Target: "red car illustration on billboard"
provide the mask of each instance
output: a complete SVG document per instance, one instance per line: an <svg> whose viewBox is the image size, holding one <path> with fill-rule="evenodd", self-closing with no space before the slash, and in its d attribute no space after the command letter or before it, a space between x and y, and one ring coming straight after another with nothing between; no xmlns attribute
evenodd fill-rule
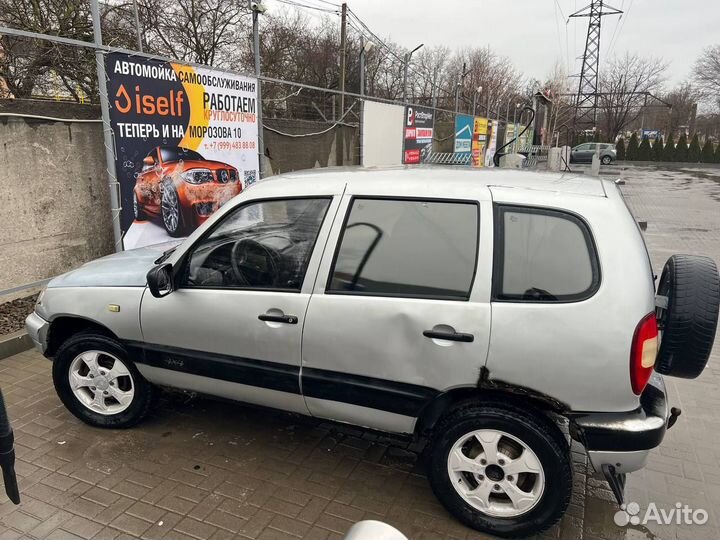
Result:
<svg viewBox="0 0 720 540"><path fill-rule="evenodd" d="M201 224L216 210L226 202L243 190L236 167L221 162L207 160L198 152L180 147L167 147L161 146L152 149L143 160L141 170L137 175L133 193L133 211L136 220L142 220L152 217L160 217L167 232L174 237L183 236Z"/></svg>

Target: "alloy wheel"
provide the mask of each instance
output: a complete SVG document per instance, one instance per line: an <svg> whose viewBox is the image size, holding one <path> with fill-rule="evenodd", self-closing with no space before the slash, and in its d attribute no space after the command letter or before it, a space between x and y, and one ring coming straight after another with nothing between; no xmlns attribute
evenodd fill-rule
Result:
<svg viewBox="0 0 720 540"><path fill-rule="evenodd" d="M161 205L162 207L162 216L164 224L168 231L173 232L177 230L179 222L179 203L176 191L170 186L166 186L163 190Z"/></svg>
<svg viewBox="0 0 720 540"><path fill-rule="evenodd" d="M471 432L459 438L449 451L447 462L448 474L455 490L470 506L489 516L508 518L513 518L529 512L541 499L545 489L545 477L543 468L536 454L520 439L506 432L490 429L483 429Z"/></svg>
<svg viewBox="0 0 720 540"><path fill-rule="evenodd" d="M82 353L73 360L69 369L68 376L71 390L80 403L92 411L104 415L113 415L125 411L133 401L135 390L133 378L126 365L116 357L106 352L95 350L90 350Z"/></svg>

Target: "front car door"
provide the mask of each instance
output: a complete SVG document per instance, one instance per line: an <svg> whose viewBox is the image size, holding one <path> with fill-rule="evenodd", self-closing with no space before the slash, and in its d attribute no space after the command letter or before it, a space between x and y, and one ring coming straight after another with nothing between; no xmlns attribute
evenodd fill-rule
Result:
<svg viewBox="0 0 720 540"><path fill-rule="evenodd" d="M387 431L411 433L422 408L444 391L464 386L475 387L486 359L490 325L489 290L490 281L491 209L484 193L468 199L486 187L469 187L450 194L440 186L425 198L409 198L389 192L368 194L349 186L334 227L329 240L308 310L303 339L302 387L310 414Z"/></svg>
<svg viewBox="0 0 720 540"><path fill-rule="evenodd" d="M176 290L164 298L154 298L146 291L141 306L141 324L144 342L134 345L143 349L141 371L150 381L204 393L307 414L299 384L301 337L307 306L324 245L339 199L329 195L290 198L251 200L232 208L205 230L174 265Z"/></svg>

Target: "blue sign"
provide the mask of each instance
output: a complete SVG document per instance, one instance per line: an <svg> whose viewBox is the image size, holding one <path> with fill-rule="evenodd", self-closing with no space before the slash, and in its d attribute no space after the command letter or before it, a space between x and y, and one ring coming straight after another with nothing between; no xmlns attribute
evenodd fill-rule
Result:
<svg viewBox="0 0 720 540"><path fill-rule="evenodd" d="M454 151L455 154L465 154L469 157L471 153L472 138L473 132L473 117L468 115L456 115L455 120L455 128Z"/></svg>

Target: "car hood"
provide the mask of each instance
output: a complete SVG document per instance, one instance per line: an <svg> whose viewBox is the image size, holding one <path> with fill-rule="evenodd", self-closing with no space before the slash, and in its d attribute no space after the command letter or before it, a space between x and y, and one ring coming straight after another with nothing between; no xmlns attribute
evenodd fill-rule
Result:
<svg viewBox="0 0 720 540"><path fill-rule="evenodd" d="M221 162L209 160L186 160L182 162L181 166L179 162L172 163L168 163L169 166L171 164L185 171L186 170L201 168L210 169L210 170L225 169L229 168L234 169L235 167Z"/></svg>
<svg viewBox="0 0 720 540"><path fill-rule="evenodd" d="M143 287L147 284L146 276L148 271L155 265L155 261L167 250L182 242L177 240L117 253L91 261L76 269L52 279L48 285L49 288L58 287Z"/></svg>

